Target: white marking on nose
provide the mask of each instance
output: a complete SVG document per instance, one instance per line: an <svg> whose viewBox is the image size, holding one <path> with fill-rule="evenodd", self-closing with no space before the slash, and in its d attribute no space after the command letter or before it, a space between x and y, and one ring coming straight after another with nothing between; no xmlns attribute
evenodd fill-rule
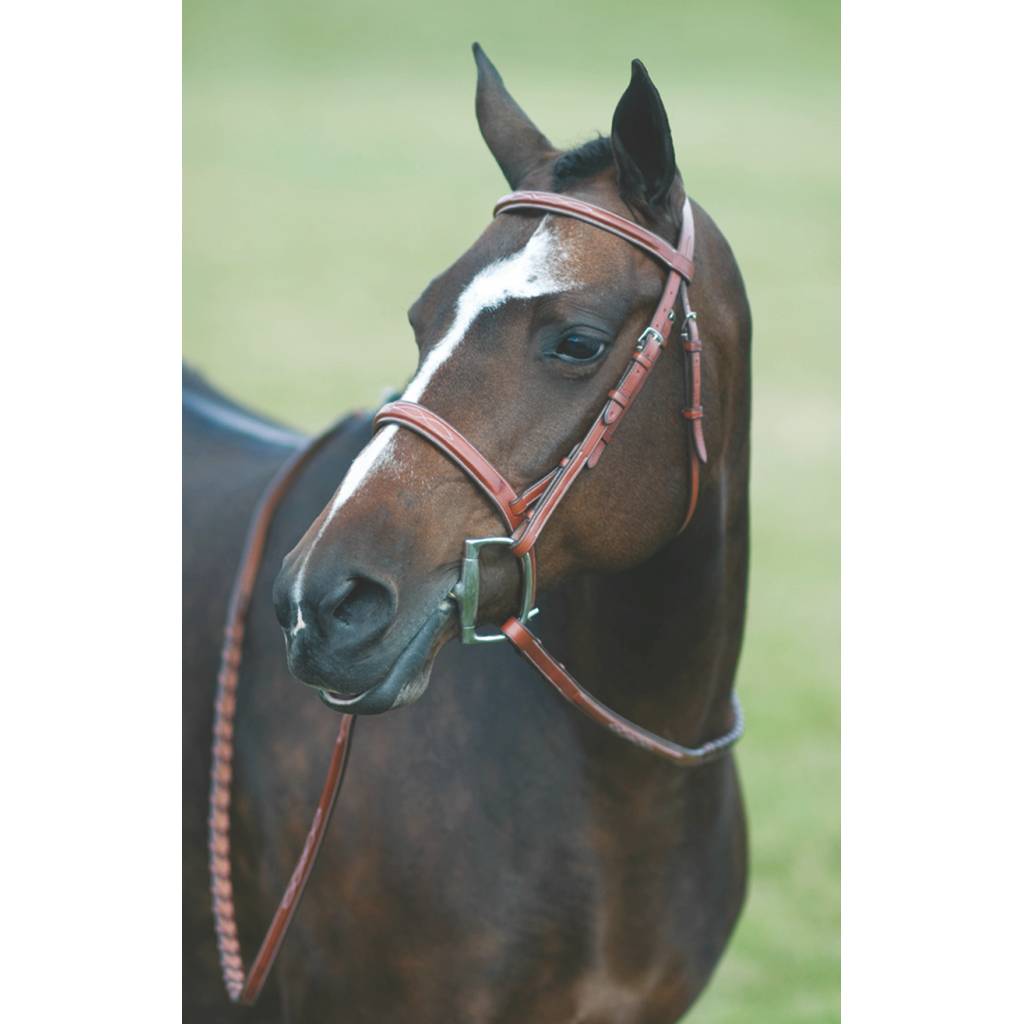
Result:
<svg viewBox="0 0 1024 1024"><path fill-rule="evenodd" d="M305 628L305 624L302 612L301 606L297 604L297 616L296 623L291 632L292 637L295 637L299 632Z"/></svg>
<svg viewBox="0 0 1024 1024"><path fill-rule="evenodd" d="M436 372L452 355L480 313L494 310L509 300L533 298L568 290L576 286L571 255L558 241L551 216L546 214L523 248L510 256L495 261L479 271L457 299L454 320L445 335L428 353L423 363L401 397L405 401L415 402L422 398ZM380 430L354 460L335 494L328 511L302 562L293 585L293 600L297 606L301 599L306 570L311 554L340 508L359 490L371 474L395 462L391 443L400 428L392 424Z"/></svg>
<svg viewBox="0 0 1024 1024"><path fill-rule="evenodd" d="M390 453L384 451L399 428L395 425L387 425L376 434L367 445L356 457L342 481L332 500L330 508L319 528L301 564L293 585L292 597L294 605L300 606L307 565L313 550L323 536L330 522L342 504L350 498L363 483L380 455L382 466L390 460Z"/></svg>

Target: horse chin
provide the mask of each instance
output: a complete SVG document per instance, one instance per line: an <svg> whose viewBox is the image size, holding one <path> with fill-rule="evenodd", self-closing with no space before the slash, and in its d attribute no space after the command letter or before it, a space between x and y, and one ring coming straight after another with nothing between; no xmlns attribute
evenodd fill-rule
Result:
<svg viewBox="0 0 1024 1024"><path fill-rule="evenodd" d="M437 654L446 641L455 635L455 608L453 602L447 598L436 607L397 658L385 676L358 695L346 697L329 688L318 686L320 697L325 705L338 713L357 714L379 714L416 701L427 689L433 664Z"/></svg>

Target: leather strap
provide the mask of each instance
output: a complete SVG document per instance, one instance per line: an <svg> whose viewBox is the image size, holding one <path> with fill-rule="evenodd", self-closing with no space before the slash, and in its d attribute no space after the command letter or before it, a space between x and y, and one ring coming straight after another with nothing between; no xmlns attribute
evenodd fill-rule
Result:
<svg viewBox="0 0 1024 1024"><path fill-rule="evenodd" d="M701 398L701 356L702 348L697 321L697 315L690 307L688 292L684 286L681 293L681 301L684 317L684 324L682 334L683 348L686 355L690 399L688 407L683 410L683 415L690 423L694 458L691 470L699 476L699 467L696 462L707 464L707 454L702 425L703 409ZM683 226L681 247L692 259L695 242L692 207L687 198L683 208ZM691 518L695 507L691 492L691 508L686 523Z"/></svg>
<svg viewBox="0 0 1024 1024"><path fill-rule="evenodd" d="M282 466L261 497L253 513L231 593L215 695L208 835L210 882L216 936L224 983L231 1001L250 1006L256 1001L284 940L316 860L342 782L350 748L354 717L343 715L316 811L300 856L273 919L250 970L245 972L237 929L231 868L230 815L234 749L234 724L241 657L247 615L274 513L300 472L320 449L348 422L346 418L293 454Z"/></svg>
<svg viewBox="0 0 1024 1024"><path fill-rule="evenodd" d="M521 556L532 549L549 519L584 469L595 467L626 413L643 387L669 336L675 317L674 309L681 291L685 293L683 278L669 261L670 268L663 291L649 326L642 334L616 387L609 392L607 402L580 444L575 448L561 468L556 470L550 484L534 508L526 524L516 531L512 553ZM693 253L694 248L692 211L688 198L684 204L678 251ZM690 501L684 526L688 523L696 506L696 489L699 485L699 476L690 471ZM652 238L659 238L637 225L632 226ZM521 208L529 202L524 197L512 208ZM618 216L607 211L601 211L611 219ZM590 211L599 210L589 204L582 204ZM535 193L520 193L525 197ZM564 201L568 197L555 196ZM688 260L692 272L692 260Z"/></svg>
<svg viewBox="0 0 1024 1024"><path fill-rule="evenodd" d="M675 248L659 236L634 222L613 212L578 199L561 194L536 191L517 191L500 198L494 208L494 214L526 210L551 212L579 220L616 235L649 253L669 269L674 271L689 281L693 279L694 270L692 245L688 252L683 245Z"/></svg>
<svg viewBox="0 0 1024 1024"><path fill-rule="evenodd" d="M734 695L732 701L734 721L728 732L697 747L687 747L664 738L628 720L602 703L579 684L563 665L548 653L539 639L519 619L512 617L501 627L501 631L512 643L516 649L563 697L593 721L636 746L679 766L693 767L706 764L720 757L742 736L744 725L742 710Z"/></svg>
<svg viewBox="0 0 1024 1024"><path fill-rule="evenodd" d="M477 448L444 419L425 407L414 403L399 400L383 406L374 417L375 430L386 424L394 424L411 430L433 445L464 471L491 501L503 518L508 529L512 531L526 520L529 508L544 492L547 482L553 475L554 471L532 485L519 496L503 476ZM536 580L538 571L535 551L530 551L526 555L530 562L531 577Z"/></svg>
<svg viewBox="0 0 1024 1024"><path fill-rule="evenodd" d="M383 406L374 417L374 428L391 423L410 429L434 445L465 472L492 502L501 514L509 529L514 529L525 519L525 507L513 488L487 458L457 430L441 417L425 407L414 403L399 400Z"/></svg>

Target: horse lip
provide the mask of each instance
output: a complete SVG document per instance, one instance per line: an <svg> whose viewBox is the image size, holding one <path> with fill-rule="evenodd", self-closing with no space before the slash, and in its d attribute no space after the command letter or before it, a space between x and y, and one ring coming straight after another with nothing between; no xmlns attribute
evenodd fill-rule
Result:
<svg viewBox="0 0 1024 1024"><path fill-rule="evenodd" d="M424 662L429 662L440 647L436 642L450 622L454 621L455 605L446 595L435 607L395 660L385 676L357 695L346 697L326 687L315 687L322 702L331 709L339 713L360 714L377 714L391 709L402 694L406 686L422 668Z"/></svg>
<svg viewBox="0 0 1024 1024"><path fill-rule="evenodd" d="M324 688L319 688L319 694L324 703L333 708L341 708L350 706L356 703L379 684L375 683L369 687L353 697L346 698L336 691Z"/></svg>

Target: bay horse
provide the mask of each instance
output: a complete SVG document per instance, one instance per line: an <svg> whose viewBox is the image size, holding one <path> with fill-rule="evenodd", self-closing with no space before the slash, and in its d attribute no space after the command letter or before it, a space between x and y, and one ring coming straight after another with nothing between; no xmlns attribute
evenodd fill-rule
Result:
<svg viewBox="0 0 1024 1024"><path fill-rule="evenodd" d="M577 1022L672 1024L706 986L741 911L747 876L746 823L732 751L701 766L679 767L598 728L552 692L508 643L463 646L454 602L466 539L504 533L498 514L445 452L394 422L375 431L371 415L353 414L307 462L278 507L254 589L238 690L231 831L235 895L243 950L256 948L301 848L338 722L323 701L365 716L315 874L261 1000L251 1009L232 1006L222 988L207 879L207 814L213 705L224 611L251 510L282 464L306 442L300 434L234 404L188 372L184 384L184 1008L186 1021ZM697 744L730 728L747 584L751 320L742 280L729 245L706 212L693 203L696 271L688 293L704 335L703 424L707 450L696 511L681 533L693 488L684 347L666 335L664 358L599 463L581 474L536 543L543 640L603 702L654 733ZM646 253L578 219L526 212L497 216L469 250L429 284L408 312L419 350L418 370L402 397L445 417L520 489L557 464L607 402L664 287L666 271ZM555 148L515 102L481 47L476 46L476 112L483 137L510 186L592 204L674 242L686 198L663 102L639 60L614 113L611 134L565 152ZM516 558L496 548L481 553L479 621L498 623L518 610L522 586Z"/></svg>

